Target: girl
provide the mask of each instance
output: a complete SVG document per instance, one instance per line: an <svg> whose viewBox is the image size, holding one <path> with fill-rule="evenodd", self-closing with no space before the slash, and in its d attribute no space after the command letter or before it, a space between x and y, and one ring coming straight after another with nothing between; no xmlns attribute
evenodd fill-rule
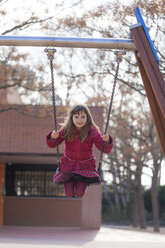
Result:
<svg viewBox="0 0 165 248"><path fill-rule="evenodd" d="M60 161L60 170L54 176L53 183L64 183L65 193L67 197L81 197L84 195L87 185L93 183L100 183L101 181L99 174L96 169L96 164L92 149L93 143L101 151L103 143L104 141L104 153L108 153L111 151L113 144L113 140L111 136L107 134L102 136L101 137L99 129L93 119L89 109L86 105L81 104L72 107L69 112L68 116L60 131L56 132L55 131L51 132L47 135L47 145L51 148L56 147L56 139L58 139L59 146L65 140L65 151Z"/></svg>

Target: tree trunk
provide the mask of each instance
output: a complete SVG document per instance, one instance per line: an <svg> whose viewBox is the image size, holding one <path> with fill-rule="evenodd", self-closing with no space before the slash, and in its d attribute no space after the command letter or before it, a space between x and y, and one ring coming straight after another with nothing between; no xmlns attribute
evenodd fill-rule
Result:
<svg viewBox="0 0 165 248"><path fill-rule="evenodd" d="M115 166L112 166L111 170L112 170L113 183L114 195L115 203L117 210L117 212L120 208L120 203L118 191L117 187L116 174Z"/></svg>
<svg viewBox="0 0 165 248"><path fill-rule="evenodd" d="M106 183L104 183L103 189L103 193L105 198L111 207L112 207L113 204L112 203L110 196L108 192L108 189Z"/></svg>
<svg viewBox="0 0 165 248"><path fill-rule="evenodd" d="M153 220L154 230L155 232L159 232L159 214L158 197L158 179L159 165L156 164L154 167L154 173L152 179L151 196L152 206Z"/></svg>
<svg viewBox="0 0 165 248"><path fill-rule="evenodd" d="M138 206L137 195L137 191L134 191L133 206L133 223L132 224L135 229L138 225Z"/></svg>
<svg viewBox="0 0 165 248"><path fill-rule="evenodd" d="M138 212L139 216L140 226L142 229L146 229L147 225L146 226L145 211L144 205L143 192L141 182L142 169L141 165L138 164L137 169L137 192L138 208Z"/></svg>

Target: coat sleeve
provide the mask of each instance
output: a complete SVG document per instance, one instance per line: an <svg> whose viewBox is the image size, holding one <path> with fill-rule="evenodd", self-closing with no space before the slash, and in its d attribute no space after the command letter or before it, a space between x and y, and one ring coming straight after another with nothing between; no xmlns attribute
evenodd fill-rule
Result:
<svg viewBox="0 0 165 248"><path fill-rule="evenodd" d="M99 132L95 129L93 129L92 132L92 136L93 142L97 148L101 151L102 149L103 141L104 143L104 151L102 152L106 153L110 153L111 150L113 146L113 139L109 134L109 142L105 142Z"/></svg>
<svg viewBox="0 0 165 248"><path fill-rule="evenodd" d="M51 136L52 130L51 133L50 131L46 137L46 142L47 146L51 148L55 148L57 145L56 139L52 139ZM63 136L63 130L60 130L58 140L58 145L60 145L64 140L62 136Z"/></svg>

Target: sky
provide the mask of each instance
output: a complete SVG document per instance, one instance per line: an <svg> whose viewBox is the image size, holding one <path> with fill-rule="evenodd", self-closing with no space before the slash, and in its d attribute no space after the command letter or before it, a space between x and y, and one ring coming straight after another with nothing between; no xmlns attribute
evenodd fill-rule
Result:
<svg viewBox="0 0 165 248"><path fill-rule="evenodd" d="M74 12L74 9L77 15L80 16L83 11L89 10L98 6L104 3L104 4L114 2L113 0L82 0L79 10L78 9L78 5L77 7L76 3L80 1L81 0L66 0L68 1L62 0L13 0L8 0L4 5L8 12L9 10L13 16L14 17L18 16L17 17L18 20L22 18L24 20L26 13L25 11L20 11L25 8L29 8L30 9L42 17L44 16L44 13L46 13L45 9L47 8L49 11L50 15L57 17L60 17L66 14L68 15L70 13ZM124 5L129 5L129 3L133 1L131 0L126 0L128 1L123 0L119 0L117 1L126 4ZM58 7L59 4L64 2L65 3L65 7L58 11ZM73 8L73 4L76 4L75 5ZM3 8L3 5L0 7Z"/></svg>

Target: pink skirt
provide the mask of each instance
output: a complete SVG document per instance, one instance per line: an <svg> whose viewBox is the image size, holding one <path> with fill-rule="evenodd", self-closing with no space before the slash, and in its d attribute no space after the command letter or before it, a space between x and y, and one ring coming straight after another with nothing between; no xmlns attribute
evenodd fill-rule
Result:
<svg viewBox="0 0 165 248"><path fill-rule="evenodd" d="M53 181L55 183L64 183L72 181L78 181L90 184L97 183L101 183L101 179L99 174L98 171L79 170L78 170L67 173L61 172L63 171L58 170L54 176Z"/></svg>

